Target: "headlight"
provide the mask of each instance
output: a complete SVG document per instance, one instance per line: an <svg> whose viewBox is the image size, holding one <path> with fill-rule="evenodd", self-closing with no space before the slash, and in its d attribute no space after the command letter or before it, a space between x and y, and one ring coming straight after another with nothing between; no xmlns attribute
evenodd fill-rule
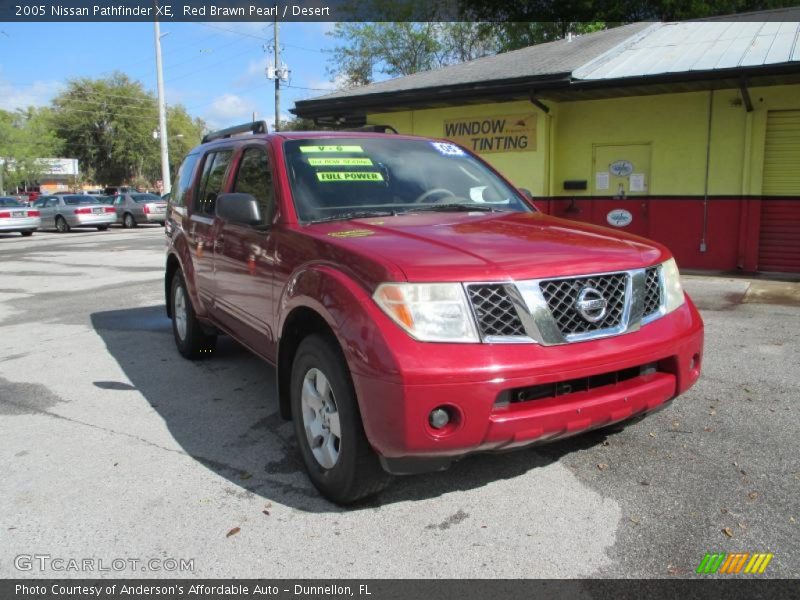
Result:
<svg viewBox="0 0 800 600"><path fill-rule="evenodd" d="M680 275L675 260L671 258L662 264L662 274L665 296L665 312L668 313L673 311L685 303L685 298L680 279Z"/></svg>
<svg viewBox="0 0 800 600"><path fill-rule="evenodd" d="M463 287L457 283L416 284L406 283L384 283L379 286L373 295L374 300L388 316L413 337L421 341L454 342L480 342Z"/></svg>

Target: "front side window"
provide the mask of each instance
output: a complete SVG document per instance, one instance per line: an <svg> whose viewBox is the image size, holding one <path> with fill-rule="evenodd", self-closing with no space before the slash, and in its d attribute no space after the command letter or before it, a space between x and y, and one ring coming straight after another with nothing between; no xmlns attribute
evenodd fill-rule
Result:
<svg viewBox="0 0 800 600"><path fill-rule="evenodd" d="M185 201L185 195L191 184L195 166L201 154L190 154L185 158L178 171L176 178L176 185L171 192L171 202L173 206L183 206Z"/></svg>
<svg viewBox="0 0 800 600"><path fill-rule="evenodd" d="M224 177L231 159L232 151L226 150L208 154L205 161L203 175L200 187L196 199L195 212L211 216L214 215L217 195L221 192L224 181Z"/></svg>
<svg viewBox="0 0 800 600"><path fill-rule="evenodd" d="M328 138L291 140L284 143L286 162L294 203L301 222L346 218L350 215L364 216L371 212L378 214L394 214L432 210L514 211L529 212L535 210L524 201L519 192L496 175L482 162L454 144L427 140L386 138Z"/></svg>
<svg viewBox="0 0 800 600"><path fill-rule="evenodd" d="M262 218L266 224L271 214L274 198L272 182L272 176L267 155L261 148L246 148L242 156L234 185L233 191L252 195L260 204Z"/></svg>

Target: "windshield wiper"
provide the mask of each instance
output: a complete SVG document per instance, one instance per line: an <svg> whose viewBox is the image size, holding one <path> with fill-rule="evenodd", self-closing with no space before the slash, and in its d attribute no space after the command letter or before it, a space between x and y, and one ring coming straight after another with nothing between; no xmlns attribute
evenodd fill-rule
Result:
<svg viewBox="0 0 800 600"><path fill-rule="evenodd" d="M353 211L321 218L310 221L310 223L318 223L342 220L358 219L363 218L389 216L396 216L397 212L393 210L389 211Z"/></svg>
<svg viewBox="0 0 800 600"><path fill-rule="evenodd" d="M404 214L420 212L469 212L473 211L492 212L507 212L505 210L489 206L478 204L456 203L444 203L440 204L435 204L424 206L411 208L410 210L406 210Z"/></svg>

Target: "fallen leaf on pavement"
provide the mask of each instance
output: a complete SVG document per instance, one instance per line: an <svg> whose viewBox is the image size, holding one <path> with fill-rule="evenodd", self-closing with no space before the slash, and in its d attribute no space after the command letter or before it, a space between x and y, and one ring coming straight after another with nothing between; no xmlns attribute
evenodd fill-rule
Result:
<svg viewBox="0 0 800 600"><path fill-rule="evenodd" d="M655 432L649 432L649 434L648 435L653 438L657 437L656 436Z"/></svg>
<svg viewBox="0 0 800 600"><path fill-rule="evenodd" d="M728 513L728 509L723 507L723 508L720 509L720 511L722 514L726 514Z"/></svg>
<svg viewBox="0 0 800 600"><path fill-rule="evenodd" d="M596 465L599 470L605 470L608 466L607 464L603 463L600 463Z"/></svg>
<svg viewBox="0 0 800 600"><path fill-rule="evenodd" d="M722 531L728 538L733 537L733 531L730 527L726 527L722 529Z"/></svg>
<svg viewBox="0 0 800 600"><path fill-rule="evenodd" d="M710 427L705 427L704 430L706 432L711 432L714 430Z"/></svg>
<svg viewBox="0 0 800 600"><path fill-rule="evenodd" d="M267 510L262 510L262 513L268 516L270 516L270 512Z"/></svg>
<svg viewBox="0 0 800 600"><path fill-rule="evenodd" d="M252 478L252 474L246 472L242 474L240 478L243 480L246 480Z"/></svg>
<svg viewBox="0 0 800 600"><path fill-rule="evenodd" d="M641 522L641 518L637 516L633 516L629 517L629 519L631 522L638 525Z"/></svg>
<svg viewBox="0 0 800 600"><path fill-rule="evenodd" d="M758 494L756 491L752 491L748 494L748 498L753 501L757 499L758 498Z"/></svg>
<svg viewBox="0 0 800 600"><path fill-rule="evenodd" d="M229 538L237 534L241 531L240 527L234 527L226 534L226 538Z"/></svg>

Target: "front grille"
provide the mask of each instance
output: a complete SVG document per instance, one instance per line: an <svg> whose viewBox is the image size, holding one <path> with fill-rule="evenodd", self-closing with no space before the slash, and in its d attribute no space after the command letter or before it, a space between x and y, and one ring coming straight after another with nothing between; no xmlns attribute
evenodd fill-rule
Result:
<svg viewBox="0 0 800 600"><path fill-rule="evenodd" d="M646 317L651 315L659 310L663 302L663 292L660 280L660 266L656 266L646 269L645 295L644 304L644 309L643 316Z"/></svg>
<svg viewBox="0 0 800 600"><path fill-rule="evenodd" d="M555 321L562 335L578 334L618 327L621 323L625 305L628 274L623 272L614 274L564 279L545 280L540 282L540 289ZM595 288L607 302L606 314L598 321L593 323L586 319L578 312L576 305L580 293L586 287Z"/></svg>
<svg viewBox="0 0 800 600"><path fill-rule="evenodd" d="M503 336L526 336L523 325L503 284L477 284L467 286L470 301L477 319L482 337Z"/></svg>

